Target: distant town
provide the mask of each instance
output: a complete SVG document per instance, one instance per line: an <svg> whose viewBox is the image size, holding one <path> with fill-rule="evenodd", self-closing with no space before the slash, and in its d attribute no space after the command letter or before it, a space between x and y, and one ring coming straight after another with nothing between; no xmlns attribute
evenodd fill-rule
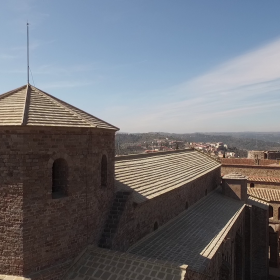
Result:
<svg viewBox="0 0 280 280"><path fill-rule="evenodd" d="M227 135L221 135L187 134L151 133L138 133L133 134L127 133L120 133L116 135L116 155L140 154L143 153L155 153L163 151L170 151L180 149L192 148L216 158L254 158L255 156L249 151L261 151L257 156L260 159L268 158L268 152L271 158L273 153L277 153L275 157L280 157L279 151L280 147L279 143L272 141L267 141L240 137L235 137ZM219 139L228 141L227 142L217 141Z"/></svg>
<svg viewBox="0 0 280 280"><path fill-rule="evenodd" d="M216 143L190 142L184 143L183 141L175 140L169 140L167 137L165 140L159 139L155 139L151 142L145 141L142 143L129 143L123 144L121 148L119 143L117 146L117 152L116 150L117 155L131 154L148 153L152 153L164 151L170 151L179 149L192 148L209 154L214 157L228 158L232 158L236 157L236 153L228 149L228 145L221 142Z"/></svg>

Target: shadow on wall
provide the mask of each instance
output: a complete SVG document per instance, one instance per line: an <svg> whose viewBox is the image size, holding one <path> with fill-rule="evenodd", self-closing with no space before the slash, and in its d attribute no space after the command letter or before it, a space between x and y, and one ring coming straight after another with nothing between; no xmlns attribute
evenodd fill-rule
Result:
<svg viewBox="0 0 280 280"><path fill-rule="evenodd" d="M126 184L123 183L118 180L115 180L115 185L117 190L120 191L132 192L135 197L136 195L138 199L137 200L143 201L147 200L147 197L138 192L134 189L130 187Z"/></svg>

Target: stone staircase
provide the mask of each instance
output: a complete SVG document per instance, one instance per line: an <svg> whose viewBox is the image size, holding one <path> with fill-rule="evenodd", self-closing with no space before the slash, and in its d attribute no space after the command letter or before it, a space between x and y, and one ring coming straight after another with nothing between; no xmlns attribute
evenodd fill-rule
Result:
<svg viewBox="0 0 280 280"><path fill-rule="evenodd" d="M107 221L106 221L104 229L99 242L99 247L104 248L111 249L112 247L112 243L114 236L117 231L118 225L123 212L125 208L125 206L131 192L127 191L117 191L115 197Z"/></svg>

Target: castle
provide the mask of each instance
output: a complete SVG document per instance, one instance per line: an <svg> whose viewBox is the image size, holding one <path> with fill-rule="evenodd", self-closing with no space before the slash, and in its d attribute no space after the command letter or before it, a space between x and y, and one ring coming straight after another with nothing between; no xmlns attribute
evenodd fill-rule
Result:
<svg viewBox="0 0 280 280"><path fill-rule="evenodd" d="M221 178L221 163L202 153L191 149L151 154L115 157L114 144L115 134L118 128L54 97L28 84L0 96L0 193L1 197L0 204L0 279L63 280L119 279L168 280L234 280L261 280L268 279L268 230L269 204L247 194L247 177L238 173L231 173Z"/></svg>

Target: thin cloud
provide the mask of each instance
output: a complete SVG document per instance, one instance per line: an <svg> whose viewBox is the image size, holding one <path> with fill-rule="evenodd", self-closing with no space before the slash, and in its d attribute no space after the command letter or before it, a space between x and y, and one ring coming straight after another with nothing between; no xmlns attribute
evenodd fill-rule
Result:
<svg viewBox="0 0 280 280"><path fill-rule="evenodd" d="M188 90L193 89L197 92L198 91L202 94L217 93L242 87L252 85L256 85L261 83L274 81L280 78L280 39L258 49L238 57L225 63L208 73L188 82L181 86L184 89Z"/></svg>
<svg viewBox="0 0 280 280"><path fill-rule="evenodd" d="M278 40L226 62L220 65L211 71L196 78L169 89L169 93L165 91L169 96L179 101L168 102L151 106L145 109L141 112L131 112L134 117L129 120L123 119L124 123L123 129L127 131L146 131L150 130L157 131L161 130L177 132L187 132L190 128L194 131L219 131L221 127L226 127L226 122L244 116L244 124L258 120L264 114L277 110L280 106L280 38ZM271 118L267 126L277 130L278 124L276 118Z"/></svg>

